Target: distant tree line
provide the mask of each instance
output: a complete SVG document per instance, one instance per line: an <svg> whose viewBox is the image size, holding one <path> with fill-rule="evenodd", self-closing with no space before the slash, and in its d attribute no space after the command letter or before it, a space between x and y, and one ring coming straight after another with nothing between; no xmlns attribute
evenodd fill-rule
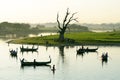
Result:
<svg viewBox="0 0 120 80"><path fill-rule="evenodd" d="M54 27L46 27L45 25L41 25L39 24L33 27L32 28L30 24L20 23L13 23L7 22L3 22L1 23L0 24L0 37L3 36L10 35L14 36L15 34L15 37L26 37L30 34L35 34L36 35L43 32L57 32L58 31L57 27L52 26ZM88 28L87 27L75 24L71 24L69 25L70 27L67 31L67 32L71 31L69 32L75 32L78 31L76 32L84 31L88 31Z"/></svg>
<svg viewBox="0 0 120 80"><path fill-rule="evenodd" d="M91 30L115 30L120 31L120 23L104 23L100 24L81 24L85 26L86 26Z"/></svg>
<svg viewBox="0 0 120 80"><path fill-rule="evenodd" d="M0 23L0 35L4 36L12 34L10 35L16 35L16 37L24 36L28 36L28 34L32 34L32 33L36 34L40 31L39 30L35 28L30 28L32 27L28 24L22 23L11 23L7 22L4 22Z"/></svg>
<svg viewBox="0 0 120 80"><path fill-rule="evenodd" d="M76 24L70 24L69 27L70 32L85 32L89 31L88 27Z"/></svg>

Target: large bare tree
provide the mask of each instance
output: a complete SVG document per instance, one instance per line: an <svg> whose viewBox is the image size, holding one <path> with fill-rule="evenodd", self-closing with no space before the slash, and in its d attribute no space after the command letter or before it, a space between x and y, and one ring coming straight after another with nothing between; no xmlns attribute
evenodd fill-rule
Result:
<svg viewBox="0 0 120 80"><path fill-rule="evenodd" d="M74 16L76 13L77 12L70 14L69 9L68 7L66 13L66 14L63 20L63 23L60 23L59 18L59 12L57 15L57 20L59 32L59 41L64 41L65 37L64 39L64 32L65 34L67 27L68 29L68 25L70 24L70 22L74 21L78 22L76 17L75 19Z"/></svg>

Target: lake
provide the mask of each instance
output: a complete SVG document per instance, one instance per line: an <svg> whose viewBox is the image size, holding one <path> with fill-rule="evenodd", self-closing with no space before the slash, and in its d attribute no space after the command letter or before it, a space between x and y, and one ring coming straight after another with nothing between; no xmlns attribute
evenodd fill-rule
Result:
<svg viewBox="0 0 120 80"><path fill-rule="evenodd" d="M63 47L65 46L57 47L53 47L39 46L38 52L23 52L25 53L20 52L20 49L19 49L21 45L19 44L8 44L1 40L0 41L0 66L0 80L41 80L120 80L120 75L119 77L120 72L120 68L119 70L120 64L120 54L119 49L120 51L120 46L99 46L99 49L95 52L84 53L84 55L77 54L76 50L80 48L82 46L71 46ZM21 67L20 60L20 59L24 58L29 61L33 61L33 59L36 59L36 61L45 61L49 60L49 54L51 57L52 61L50 65L55 65L56 70L54 71L56 72L51 71L51 67L49 66L35 66L37 67L29 66ZM102 63L100 56L101 56L103 52L108 52L109 56L108 61ZM15 49L18 48L18 53L17 57L12 57L9 52L9 49ZM98 46L84 46L87 47L91 48L95 48ZM23 45L26 47L32 47L32 45Z"/></svg>

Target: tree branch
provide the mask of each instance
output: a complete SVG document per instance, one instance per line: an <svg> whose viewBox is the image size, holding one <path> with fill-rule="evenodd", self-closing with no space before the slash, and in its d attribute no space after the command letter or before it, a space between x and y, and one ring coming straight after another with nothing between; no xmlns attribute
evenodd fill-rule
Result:
<svg viewBox="0 0 120 80"><path fill-rule="evenodd" d="M67 8L67 11L65 17L63 21L63 27L64 27L66 20L67 22L67 17L69 16L70 12L69 13L69 8Z"/></svg>
<svg viewBox="0 0 120 80"><path fill-rule="evenodd" d="M59 18L59 14L57 12L57 19L58 27L61 31L62 29L60 25L60 23L58 19Z"/></svg>
<svg viewBox="0 0 120 80"><path fill-rule="evenodd" d="M70 17L68 21L65 25L64 27L68 27L67 26L70 22L74 20L74 21L78 22L77 19L78 18L74 18L73 20L74 15L78 12L74 12L76 13L73 13L71 17Z"/></svg>

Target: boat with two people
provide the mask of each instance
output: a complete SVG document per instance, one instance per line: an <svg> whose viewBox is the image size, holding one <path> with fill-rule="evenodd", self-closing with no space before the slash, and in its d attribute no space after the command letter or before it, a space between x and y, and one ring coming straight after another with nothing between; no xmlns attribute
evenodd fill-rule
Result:
<svg viewBox="0 0 120 80"><path fill-rule="evenodd" d="M18 48L15 49L17 50L9 49L10 54L13 56L17 56L18 50Z"/></svg>
<svg viewBox="0 0 120 80"><path fill-rule="evenodd" d="M82 45L82 48L78 49L77 52L77 53L81 53L90 52L95 52L99 49L97 48L99 47L91 49L87 47L88 48L84 48Z"/></svg>
<svg viewBox="0 0 120 80"><path fill-rule="evenodd" d="M38 50L38 45L36 49L33 44L32 48L28 48L28 46L25 48L22 44L22 47L20 47L21 52L28 51L26 52L31 51L33 52Z"/></svg>
<svg viewBox="0 0 120 80"><path fill-rule="evenodd" d="M20 59L21 65L22 66L46 66L51 63L51 61L51 57L49 56L50 61L49 59L49 61L40 62L36 61L36 60L35 58L32 62L26 61L25 61L24 57L21 61Z"/></svg>

